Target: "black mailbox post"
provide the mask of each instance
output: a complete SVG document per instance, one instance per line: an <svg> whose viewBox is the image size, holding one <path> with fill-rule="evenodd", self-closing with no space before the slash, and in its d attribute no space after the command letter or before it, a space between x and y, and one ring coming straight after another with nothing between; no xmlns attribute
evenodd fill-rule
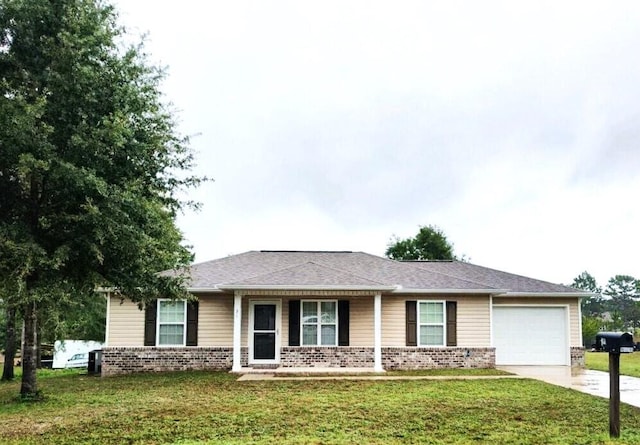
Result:
<svg viewBox="0 0 640 445"><path fill-rule="evenodd" d="M629 333L617 332L602 332L596 335L596 347L601 350L609 352L610 397L609 410L610 436L616 438L620 436L620 400L619 377L620 353L632 353L634 350L633 336Z"/></svg>

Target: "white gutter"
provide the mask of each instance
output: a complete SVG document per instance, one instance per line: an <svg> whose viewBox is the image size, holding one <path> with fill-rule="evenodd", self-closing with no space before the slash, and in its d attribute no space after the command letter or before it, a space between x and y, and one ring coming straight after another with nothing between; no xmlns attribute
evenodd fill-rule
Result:
<svg viewBox="0 0 640 445"><path fill-rule="evenodd" d="M187 290L189 292L204 292L221 293L222 291L220 288L216 287L188 287Z"/></svg>

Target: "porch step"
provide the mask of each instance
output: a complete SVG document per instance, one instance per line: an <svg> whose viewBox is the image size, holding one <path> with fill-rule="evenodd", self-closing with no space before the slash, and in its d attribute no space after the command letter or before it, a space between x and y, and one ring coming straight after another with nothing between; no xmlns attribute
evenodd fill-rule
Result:
<svg viewBox="0 0 640 445"><path fill-rule="evenodd" d="M248 369L261 370L273 370L279 368L279 365L277 364L255 364L250 368L246 368Z"/></svg>
<svg viewBox="0 0 640 445"><path fill-rule="evenodd" d="M304 376L309 375L325 374L332 375L348 375L371 374L381 374L372 368L355 368L351 367L347 368L331 367L278 367L276 364L275 367L267 368L268 365L255 366L255 365L251 367L243 367L239 373L240 374L271 374L280 376L285 375L300 375Z"/></svg>

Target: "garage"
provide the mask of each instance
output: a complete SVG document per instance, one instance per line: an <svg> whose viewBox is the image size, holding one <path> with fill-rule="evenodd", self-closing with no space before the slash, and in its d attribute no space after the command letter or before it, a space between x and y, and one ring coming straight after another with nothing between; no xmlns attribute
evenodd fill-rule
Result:
<svg viewBox="0 0 640 445"><path fill-rule="evenodd" d="M496 365L569 365L569 359L567 307L516 306L493 306L493 342L496 349Z"/></svg>

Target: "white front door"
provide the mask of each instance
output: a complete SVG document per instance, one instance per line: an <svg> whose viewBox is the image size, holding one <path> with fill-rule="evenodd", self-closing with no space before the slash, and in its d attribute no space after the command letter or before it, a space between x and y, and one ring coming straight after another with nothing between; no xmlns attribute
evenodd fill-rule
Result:
<svg viewBox="0 0 640 445"><path fill-rule="evenodd" d="M281 314L281 306L279 301L271 301L251 300L249 306L249 364L258 364L279 363L280 355L280 336Z"/></svg>
<svg viewBox="0 0 640 445"><path fill-rule="evenodd" d="M570 365L569 350L568 309L564 307L538 306L506 306L494 305L493 310L493 339L496 350L496 365Z"/></svg>

